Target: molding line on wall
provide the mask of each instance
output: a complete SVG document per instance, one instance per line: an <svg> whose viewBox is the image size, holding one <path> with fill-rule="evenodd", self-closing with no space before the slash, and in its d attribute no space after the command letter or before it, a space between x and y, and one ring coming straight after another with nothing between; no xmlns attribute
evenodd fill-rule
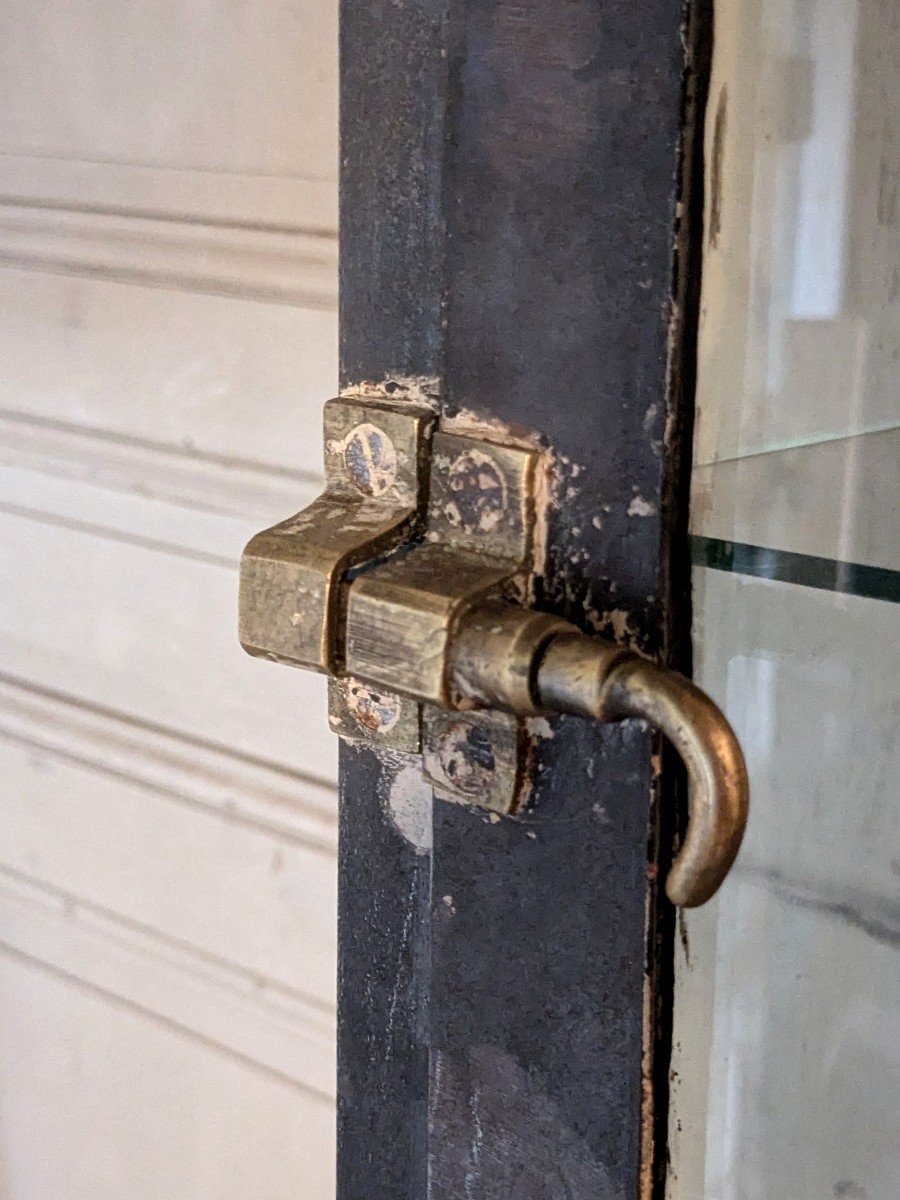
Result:
<svg viewBox="0 0 900 1200"><path fill-rule="evenodd" d="M10 957L79 987L100 1000L117 1005L275 1077L331 1105L334 1092L334 1016L328 1009L294 990L260 978L234 964L169 939L152 930L45 883L0 865L0 956Z"/></svg>
<svg viewBox="0 0 900 1200"><path fill-rule="evenodd" d="M130 437L27 414L0 410L0 511L141 544L160 551L207 559L221 566L236 567L242 545L256 528L274 522L310 503L320 490L320 480L311 474Z"/></svg>
<svg viewBox="0 0 900 1200"><path fill-rule="evenodd" d="M0 199L0 264L32 270L80 275L153 287L260 300L300 307L331 311L337 308L338 249L336 236L330 232L224 223L63 205L22 203Z"/></svg>
<svg viewBox="0 0 900 1200"><path fill-rule="evenodd" d="M250 825L333 858L337 852L337 805L332 785L177 733L86 704L60 694L37 688L17 679L0 675L0 738L85 766L105 776L116 776L181 803L211 811L223 819Z"/></svg>
<svg viewBox="0 0 900 1200"><path fill-rule="evenodd" d="M0 409L0 465L115 491L126 492L186 508L251 520L266 520L274 514L280 518L292 505L308 503L322 489L320 476L238 458L206 453L191 447L152 441L35 415Z"/></svg>
<svg viewBox="0 0 900 1200"><path fill-rule="evenodd" d="M101 200L108 211L143 211L173 218L211 223L296 228L336 234L338 218L337 146L331 171L323 175L250 172L105 159L65 156L5 148L0 151L0 200L38 207L47 205L71 208L96 208Z"/></svg>

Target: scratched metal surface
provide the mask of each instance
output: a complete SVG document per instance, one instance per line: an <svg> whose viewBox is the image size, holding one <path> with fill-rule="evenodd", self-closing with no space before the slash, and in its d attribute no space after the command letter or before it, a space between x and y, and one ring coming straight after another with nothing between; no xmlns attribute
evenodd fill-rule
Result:
<svg viewBox="0 0 900 1200"><path fill-rule="evenodd" d="M672 615L664 566L673 518L665 506L679 449L667 439L667 354L683 58L681 1L514 0L344 0L342 46L342 356L344 382L438 376L445 412L467 411L540 431L557 451L559 474L543 603L583 624L656 651ZM427 835L421 824L429 800L397 776L397 764L354 749L342 755L339 1200L633 1200L641 1191L642 1059L653 741L636 725L598 729L566 719L541 744L533 809L519 818L493 822L483 813L436 801Z"/></svg>

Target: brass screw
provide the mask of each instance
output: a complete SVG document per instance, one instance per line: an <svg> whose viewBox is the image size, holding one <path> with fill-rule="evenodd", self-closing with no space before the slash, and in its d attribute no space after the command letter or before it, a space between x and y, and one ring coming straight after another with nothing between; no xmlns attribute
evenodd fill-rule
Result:
<svg viewBox="0 0 900 1200"><path fill-rule="evenodd" d="M397 471L397 455L392 441L383 430L373 424L363 422L348 435L343 447L343 458L348 477L361 492L373 496L378 496L389 490L395 484Z"/></svg>
<svg viewBox="0 0 900 1200"><path fill-rule="evenodd" d="M438 745L438 758L445 777L453 787L466 794L479 793L491 782L496 765L494 751L487 733L478 723L462 720L453 724L441 734Z"/></svg>

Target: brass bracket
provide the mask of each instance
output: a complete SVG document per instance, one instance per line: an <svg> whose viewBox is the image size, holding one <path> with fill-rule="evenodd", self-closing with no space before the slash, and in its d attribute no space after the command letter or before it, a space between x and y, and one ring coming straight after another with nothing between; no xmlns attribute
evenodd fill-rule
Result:
<svg viewBox="0 0 900 1200"><path fill-rule="evenodd" d="M438 430L433 439L428 507L423 541L407 553L361 574L349 589L346 631L346 671L352 676L422 701L422 749L425 772L440 797L479 805L502 814L513 812L525 803L532 741L526 717L502 712L474 711L453 683L450 644L461 614L495 596L523 602L530 590L534 566L535 492L541 456L539 450ZM340 729L348 729L342 712Z"/></svg>
<svg viewBox="0 0 900 1200"><path fill-rule="evenodd" d="M342 672L344 655L343 618L350 572L391 552L417 534L425 507L427 468L434 414L426 409L337 398L326 403L324 414L325 490L308 508L254 537L245 548L240 566L239 635L243 647L253 655L330 674Z"/></svg>
<svg viewBox="0 0 900 1200"><path fill-rule="evenodd" d="M241 570L239 635L243 646L251 654L329 674L329 715L332 728L343 738L377 747L422 755L425 772L440 796L508 814L524 802L531 743L527 718L497 711L456 711L467 703L451 686L448 648L456 619L479 599L500 596L526 600L533 575L536 474L541 454L537 449L437 430L433 411L407 403L352 397L328 401L324 415L326 490L307 509L254 537L244 551Z"/></svg>

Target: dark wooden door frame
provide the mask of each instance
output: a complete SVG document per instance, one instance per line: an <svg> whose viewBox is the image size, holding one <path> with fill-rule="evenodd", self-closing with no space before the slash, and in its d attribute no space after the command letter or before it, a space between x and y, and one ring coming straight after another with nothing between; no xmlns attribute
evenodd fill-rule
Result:
<svg viewBox="0 0 900 1200"><path fill-rule="evenodd" d="M464 410L543 433L556 452L561 477L551 518L543 606L686 668L689 621L685 499L700 249L699 142L711 30L707 0L689 10L672 0L343 0L341 44L341 385L377 384L398 395L427 393L448 413ZM604 727L562 718L540 748L535 807L523 817L491 823L482 812L421 798L399 758L343 746L341 764L338 1198L345 1200L624 1200L660 1195L664 1180L673 913L655 886L674 843L677 778L650 732L635 723ZM415 836L392 815L391 804L414 810Z"/></svg>

